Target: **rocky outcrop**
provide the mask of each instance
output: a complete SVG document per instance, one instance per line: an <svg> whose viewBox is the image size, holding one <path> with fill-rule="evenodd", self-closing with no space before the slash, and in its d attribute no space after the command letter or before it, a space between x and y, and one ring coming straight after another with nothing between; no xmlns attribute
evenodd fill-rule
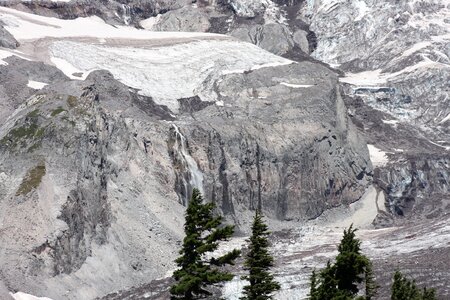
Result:
<svg viewBox="0 0 450 300"><path fill-rule="evenodd" d="M17 48L19 45L19 44L15 38L6 30L3 27L0 22L0 47L3 47L13 49Z"/></svg>
<svg viewBox="0 0 450 300"><path fill-rule="evenodd" d="M207 198L217 201L224 211L240 220L239 215L247 209L262 208L267 214L279 219L293 219L314 218L321 214L324 209L344 203L351 203L360 197L372 173L367 157L359 155L366 150L358 145L359 137L353 125L347 119L335 76L325 68L309 63L298 64L227 76L215 87L220 100L230 105L218 108L211 106L193 114L194 120L180 126L185 133L192 156L198 160L200 168L205 174L204 190ZM311 84L300 87L290 87L288 83L308 76ZM250 106L251 110L247 112L241 108ZM272 78L279 78L276 83ZM267 71L272 75L266 77Z"/></svg>
<svg viewBox="0 0 450 300"><path fill-rule="evenodd" d="M445 215L450 207L450 203L448 197L450 190L449 157L438 158L428 155L424 155L417 157L410 157L392 164L387 167L376 170L375 175L374 183L383 190L386 196L386 204L389 214L380 214L375 222L377 226L392 226L399 222L404 222L407 220L430 219L434 219L441 215Z"/></svg>

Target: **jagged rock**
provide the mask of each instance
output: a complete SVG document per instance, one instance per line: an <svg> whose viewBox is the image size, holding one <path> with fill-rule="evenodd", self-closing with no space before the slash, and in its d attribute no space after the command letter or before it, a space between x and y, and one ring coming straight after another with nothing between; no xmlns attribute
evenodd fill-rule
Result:
<svg viewBox="0 0 450 300"><path fill-rule="evenodd" d="M190 31L199 32L206 32L210 29L210 24L207 16L198 10L194 10L188 7L184 7L177 10L173 10L166 13L160 17L156 25L152 27L152 30L161 31L181 31L192 32Z"/></svg>
<svg viewBox="0 0 450 300"><path fill-rule="evenodd" d="M19 44L15 38L6 30L3 27L0 22L0 47L2 47L14 49L18 47L19 45Z"/></svg>
<svg viewBox="0 0 450 300"><path fill-rule="evenodd" d="M289 30L287 26L279 24L273 23L272 24L260 25L256 25L248 27L240 27L234 30L229 34L240 39L246 41L250 42L272 53L279 55L283 55L293 49L294 45L294 41Z"/></svg>

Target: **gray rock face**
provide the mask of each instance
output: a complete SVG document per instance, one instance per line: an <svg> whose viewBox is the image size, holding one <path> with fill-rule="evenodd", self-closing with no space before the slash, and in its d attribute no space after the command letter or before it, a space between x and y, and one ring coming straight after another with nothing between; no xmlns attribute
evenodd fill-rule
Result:
<svg viewBox="0 0 450 300"><path fill-rule="evenodd" d="M155 26L152 27L152 30L159 31L174 31L197 32L207 32L210 27L210 23L207 15L198 10L194 10L188 7L184 7L177 10L166 12L168 13L163 14Z"/></svg>
<svg viewBox="0 0 450 300"><path fill-rule="evenodd" d="M441 215L445 215L450 207L448 196L450 190L449 157L437 158L433 156L428 157L424 156L417 158L410 157L405 161L401 161L393 164L387 168L382 168L375 173L375 183L387 194L386 205L390 214L380 214L375 224L383 226L394 225L400 221L405 223L405 219L416 220L424 218L429 219L433 219ZM402 217L399 221L391 216Z"/></svg>
<svg viewBox="0 0 450 300"><path fill-rule="evenodd" d="M294 47L295 43L287 26L279 24L273 23L272 24L260 25L254 25L249 28L245 27L240 27L231 32L230 34L242 40L250 42L268 51L278 55L281 55L285 54Z"/></svg>
<svg viewBox="0 0 450 300"><path fill-rule="evenodd" d="M269 70L258 70L243 74L237 74L228 76L216 86L218 94L228 96L219 99L226 103L230 103L231 107L218 108L211 106L193 114L195 122L189 122L186 138L198 151L191 150L192 155L199 160L200 167L205 173L205 194L219 203L224 211L233 214L239 224L239 214L247 208L253 209L261 207L270 215L279 219L291 219L314 218L321 214L324 209L343 203L349 203L359 198L366 182L370 180L371 168L366 157L356 154L365 152L364 146L360 147L357 142L360 138L345 114L345 109L336 84L336 77L326 69L310 63L273 68L268 76L264 75ZM305 88L294 88L284 85L285 82L291 82L295 79L310 82L312 86ZM249 112L242 111L241 107L251 107Z"/></svg>
<svg viewBox="0 0 450 300"><path fill-rule="evenodd" d="M17 48L19 45L19 44L15 38L6 30L3 27L0 22L0 47L3 47L13 49Z"/></svg>

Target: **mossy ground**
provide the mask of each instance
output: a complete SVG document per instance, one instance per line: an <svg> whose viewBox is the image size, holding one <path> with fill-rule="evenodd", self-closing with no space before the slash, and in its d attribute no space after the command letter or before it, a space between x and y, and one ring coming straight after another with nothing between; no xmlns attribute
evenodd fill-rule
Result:
<svg viewBox="0 0 450 300"><path fill-rule="evenodd" d="M54 117L61 113L66 111L65 109L60 106L61 107L59 107L52 111L51 116Z"/></svg>
<svg viewBox="0 0 450 300"><path fill-rule="evenodd" d="M27 173L19 187L16 193L16 196L25 195L29 193L33 190L37 188L40 184L44 175L46 174L46 169L45 165L41 164L40 164L27 172Z"/></svg>

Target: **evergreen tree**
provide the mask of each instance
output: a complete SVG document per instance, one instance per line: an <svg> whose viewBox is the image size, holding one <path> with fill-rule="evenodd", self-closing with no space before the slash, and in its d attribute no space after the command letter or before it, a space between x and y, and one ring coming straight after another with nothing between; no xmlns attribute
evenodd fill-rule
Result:
<svg viewBox="0 0 450 300"><path fill-rule="evenodd" d="M361 242L355 235L356 229L351 225L348 229L344 230L344 235L338 247L339 252L336 258L336 262L332 264L328 262L327 267L320 272L318 278L315 278L315 287L311 286L310 297L311 300L327 300L360 299L371 300L375 295L377 287L375 283L372 265L369 259L361 253ZM364 282L365 290L365 296L356 297L359 291L359 286Z"/></svg>
<svg viewBox="0 0 450 300"><path fill-rule="evenodd" d="M244 287L244 296L240 299L247 300L263 300L272 299L272 293L280 289L280 285L274 280L274 276L268 271L273 265L273 258L268 251L269 245L268 236L270 233L267 226L264 222L260 211L257 209L252 226L252 234L249 240L250 244L249 249L244 265L245 270L249 271L249 276L243 276L243 279L249 280L249 285Z"/></svg>
<svg viewBox="0 0 450 300"><path fill-rule="evenodd" d="M367 257L361 254L361 250L360 247L361 243L359 239L356 239L355 234L356 230L351 225L349 229L344 231L344 235L338 248L339 253L336 259L336 277L338 284L338 290L346 291L351 295L356 295L358 292L358 285L363 282L366 267L369 265L369 261Z"/></svg>
<svg viewBox="0 0 450 300"><path fill-rule="evenodd" d="M231 273L220 270L219 267L229 264L234 264L234 260L240 255L240 251L236 249L217 258L213 257L207 258L207 254L210 254L218 248L220 241L224 241L231 237L234 231L234 226L222 226L222 217L214 215L215 204L211 203L204 204L202 196L198 190L194 189L186 212L184 229L185 235L182 248L179 253L182 255L176 260L177 266L180 268L174 272L173 277L177 282L169 289L173 299L181 299L186 300L197 299L211 293L205 287L225 281L229 281L234 277Z"/></svg>
<svg viewBox="0 0 450 300"><path fill-rule="evenodd" d="M416 285L415 282L404 277L400 271L396 271L394 275L394 281L392 286L391 297L392 300L436 300L435 289L430 289L425 288L421 291Z"/></svg>
<svg viewBox="0 0 450 300"><path fill-rule="evenodd" d="M375 297L378 286L375 282L375 276L374 276L372 263L369 259L366 267L365 274L365 289L366 287L365 294L365 299L367 300L371 300Z"/></svg>
<svg viewBox="0 0 450 300"><path fill-rule="evenodd" d="M321 300L318 298L317 291L317 287L318 281L317 283L318 278L317 277L316 270L314 269L311 275L310 280L310 288L309 299L312 300Z"/></svg>

